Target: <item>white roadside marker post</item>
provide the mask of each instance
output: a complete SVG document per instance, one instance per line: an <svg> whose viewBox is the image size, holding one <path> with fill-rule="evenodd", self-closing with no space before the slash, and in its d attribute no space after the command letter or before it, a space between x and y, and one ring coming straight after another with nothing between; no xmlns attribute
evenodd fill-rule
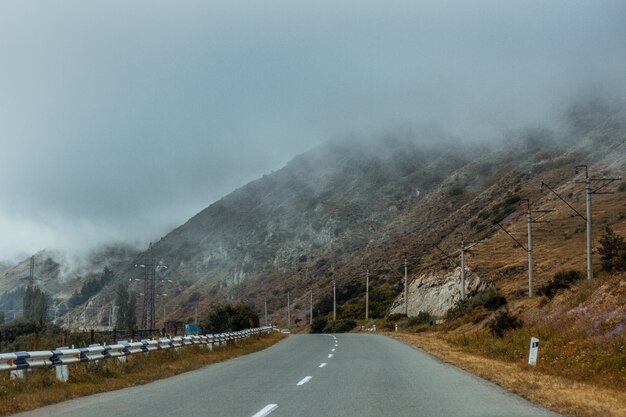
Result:
<svg viewBox="0 0 626 417"><path fill-rule="evenodd" d="M538 355L539 339L535 338L536 337L531 337L530 348L528 364L532 366L536 366L537 356Z"/></svg>
<svg viewBox="0 0 626 417"><path fill-rule="evenodd" d="M69 378L69 370L68 365L56 365L55 368L56 379L59 381L64 382L68 382Z"/></svg>

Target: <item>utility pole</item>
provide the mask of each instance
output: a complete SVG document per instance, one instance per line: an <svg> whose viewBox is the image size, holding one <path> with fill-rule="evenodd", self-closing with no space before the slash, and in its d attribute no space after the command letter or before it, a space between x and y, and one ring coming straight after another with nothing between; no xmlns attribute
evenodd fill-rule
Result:
<svg viewBox="0 0 626 417"><path fill-rule="evenodd" d="M555 210L531 210L531 203L529 199L524 199L527 203L527 248L520 242L508 231L504 227L498 223L495 224L501 229L521 248L527 252L528 258L528 293L529 297L534 297L534 271L533 248L532 225L534 223L538 223L540 219L549 213L557 211ZM533 213L542 213L539 217L533 220Z"/></svg>
<svg viewBox="0 0 626 417"><path fill-rule="evenodd" d="M144 270L145 274L143 279L144 283L142 307L141 326L144 329L153 327L154 319L154 280L155 276L154 271L155 265L150 261L145 264L135 265L145 269Z"/></svg>
<svg viewBox="0 0 626 417"><path fill-rule="evenodd" d="M369 318L369 270L366 270L366 291L365 310L365 320L368 320Z"/></svg>
<svg viewBox="0 0 626 417"><path fill-rule="evenodd" d="M264 298L264 309L265 325L268 326L268 322L267 305L267 300L265 296Z"/></svg>
<svg viewBox="0 0 626 417"><path fill-rule="evenodd" d="M601 190L615 181L620 181L622 177L612 178L591 178L589 175L589 170L587 165L577 165L574 173L579 174L580 169L584 167L585 177L584 182L585 186L586 216L584 216L575 209L548 185L542 181L541 184L541 192L545 187L554 194L579 216L586 222L586 241L587 263L587 276L588 280L593 279L593 249L592 226L592 215L591 198L592 194L613 194L610 192L601 192ZM592 183L597 182L602 183L596 188L592 190Z"/></svg>
<svg viewBox="0 0 626 417"><path fill-rule="evenodd" d="M404 291L405 311L405 316L409 317L408 316L408 282L407 261L405 256L404 263Z"/></svg>
<svg viewBox="0 0 626 417"><path fill-rule="evenodd" d="M198 322L198 304L196 301L195 310L195 323L197 326ZM165 311L165 303L163 304L164 308L164 313ZM165 313L164 316L165 318Z"/></svg>
<svg viewBox="0 0 626 417"><path fill-rule="evenodd" d="M527 244L528 266L528 295L530 298L534 296L533 283L534 276L533 269L534 265L533 260L533 253L532 230L532 213L530 205L530 200L527 200L528 204L527 217Z"/></svg>
<svg viewBox="0 0 626 417"><path fill-rule="evenodd" d="M592 223L591 200L591 180L588 175L588 167L584 164L585 172L585 185L586 207L586 226L587 240L586 244L587 256L587 274L588 280L592 280L593 276L592 253Z"/></svg>
<svg viewBox="0 0 626 417"><path fill-rule="evenodd" d="M336 319L336 282L334 278L333 280L333 321L337 320Z"/></svg>
<svg viewBox="0 0 626 417"><path fill-rule="evenodd" d="M157 265L154 260L150 260L144 264L136 264L135 267L140 267L145 269L145 275L143 279L144 283L144 296L142 306L142 317L141 326L145 329L152 329L155 327L156 317L155 309L156 289L156 274L157 270L169 268L165 265ZM152 244L150 244L150 248L152 248Z"/></svg>
<svg viewBox="0 0 626 417"><path fill-rule="evenodd" d="M290 322L291 324L290 315L290 294L288 291L287 296L287 311L288 325L288 329L290 329Z"/></svg>
<svg viewBox="0 0 626 417"><path fill-rule="evenodd" d="M433 246L438 249L441 253L455 265L461 269L461 289L460 293L461 295L461 299L463 299L465 295L465 273L464 252L477 245L478 244L483 242L482 240L478 241L471 241L473 244L468 247L465 247L462 233L456 233L461 235L462 239L461 244L461 260L462 264L461 265L452 257L436 244L433 243ZM472 271L469 272L472 274Z"/></svg>

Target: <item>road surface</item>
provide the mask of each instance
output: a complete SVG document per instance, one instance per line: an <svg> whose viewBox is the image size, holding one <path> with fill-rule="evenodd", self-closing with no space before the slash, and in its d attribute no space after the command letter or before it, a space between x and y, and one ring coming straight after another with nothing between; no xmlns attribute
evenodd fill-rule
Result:
<svg viewBox="0 0 626 417"><path fill-rule="evenodd" d="M134 416L205 416L226 417L335 416L364 417L439 416L444 417L467 416L557 416L547 410L537 406L493 384L453 366L443 363L429 355L402 342L378 335L364 334L339 334L335 335L291 335L284 341L266 350L183 374L137 387L95 395L50 406L17 415L23 417L60 416Z"/></svg>

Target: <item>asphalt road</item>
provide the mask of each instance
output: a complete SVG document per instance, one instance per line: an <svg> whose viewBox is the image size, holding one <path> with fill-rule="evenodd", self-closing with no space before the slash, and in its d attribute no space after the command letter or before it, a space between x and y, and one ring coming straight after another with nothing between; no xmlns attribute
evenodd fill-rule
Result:
<svg viewBox="0 0 626 417"><path fill-rule="evenodd" d="M289 416L374 416L378 417L425 416L453 417L458 416L552 416L556 415L474 375L442 362L419 350L398 341L382 336L366 334L341 334L337 335L292 335L286 340L263 351L141 386L87 397L50 406L18 415L23 417L58 416L213 416L270 417Z"/></svg>

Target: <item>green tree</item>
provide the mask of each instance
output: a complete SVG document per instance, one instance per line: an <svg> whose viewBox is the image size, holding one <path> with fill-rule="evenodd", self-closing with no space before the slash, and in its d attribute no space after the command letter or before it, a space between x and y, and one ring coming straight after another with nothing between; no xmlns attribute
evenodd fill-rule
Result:
<svg viewBox="0 0 626 417"><path fill-rule="evenodd" d="M605 233L599 241L601 246L598 250L601 256L601 261L602 269L606 271L622 271L626 270L626 243L623 237L616 234L610 226L606 226Z"/></svg>
<svg viewBox="0 0 626 417"><path fill-rule="evenodd" d="M259 327L259 319L258 315L250 306L241 304L234 305L230 304L221 304L213 307L204 320L200 323L202 331L208 333L218 333L230 331L237 331L249 328Z"/></svg>
<svg viewBox="0 0 626 417"><path fill-rule="evenodd" d="M37 286L33 285L34 286L29 285L26 290L23 301L23 309L25 318L41 324L45 323L47 321L48 307L48 297L46 293Z"/></svg>
<svg viewBox="0 0 626 417"><path fill-rule="evenodd" d="M122 283L118 285L116 292L116 297L115 304L117 308L116 313L116 327L122 329L131 330L136 327L136 304L137 306L136 295L134 292L129 292L126 284Z"/></svg>

